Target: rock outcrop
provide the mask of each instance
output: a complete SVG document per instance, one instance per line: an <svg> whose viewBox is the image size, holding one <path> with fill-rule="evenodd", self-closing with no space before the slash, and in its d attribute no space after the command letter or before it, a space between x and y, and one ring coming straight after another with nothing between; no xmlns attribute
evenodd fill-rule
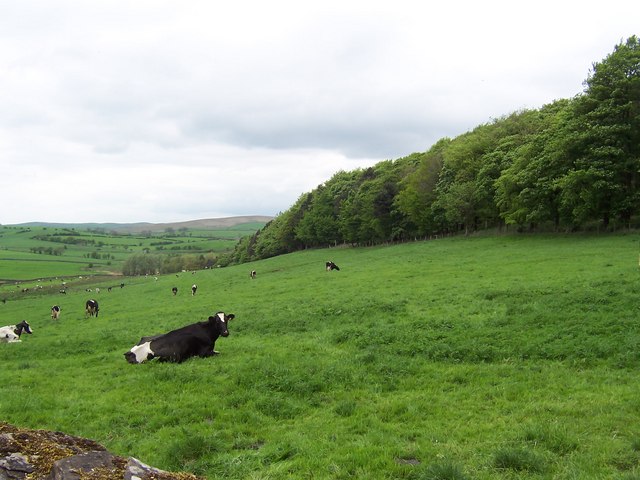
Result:
<svg viewBox="0 0 640 480"><path fill-rule="evenodd" d="M132 457L125 458L111 454L102 446L94 441L57 432L42 430L31 430L19 428L5 423L0 423L0 480L205 480L192 474L167 472L148 466Z"/></svg>

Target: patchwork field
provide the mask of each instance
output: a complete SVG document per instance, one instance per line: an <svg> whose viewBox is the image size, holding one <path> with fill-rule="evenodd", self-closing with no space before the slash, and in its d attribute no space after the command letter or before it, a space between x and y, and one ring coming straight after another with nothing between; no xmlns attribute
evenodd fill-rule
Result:
<svg viewBox="0 0 640 480"><path fill-rule="evenodd" d="M134 254L146 253L161 256L190 256L205 255L214 257L231 250L240 238L253 233L265 224L258 222L249 222L232 225L203 228L188 228L178 229L168 228L164 231L130 233L125 231L108 231L102 228L84 229L68 227L18 226L0 226L0 299L9 299L20 295L24 288L33 292L35 288L58 293L63 281L68 285L83 285L103 279L120 275L124 262ZM120 280L113 278L107 281L120 284Z"/></svg>
<svg viewBox="0 0 640 480"><path fill-rule="evenodd" d="M0 305L0 326L29 320L35 332L16 344L0 344L3 386L0 398L0 419L22 427L58 430L96 440L118 455L133 456L163 469L190 471L209 478L250 479L525 479L640 478L640 399L638 395L640 356L638 233L606 236L505 236L445 239L394 246L311 250L244 265L168 275L124 278L125 287L105 291L113 282L97 278L84 289L13 296ZM219 310L235 314L229 337L217 340L218 356L181 363L127 364L123 355L139 338L205 319ZM101 303L99 318L84 318L84 303L91 295ZM40 262L34 278L54 278L54 262ZM2 256L2 266L19 273L22 260ZM61 320L53 321L48 314L53 303L62 307ZM331 259L341 271L326 272L323 264ZM193 282L199 286L195 297L189 291Z"/></svg>

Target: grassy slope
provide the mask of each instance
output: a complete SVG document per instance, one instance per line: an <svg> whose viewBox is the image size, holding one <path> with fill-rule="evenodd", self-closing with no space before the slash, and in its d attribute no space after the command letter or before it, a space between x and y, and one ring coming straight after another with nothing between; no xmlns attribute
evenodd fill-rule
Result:
<svg viewBox="0 0 640 480"><path fill-rule="evenodd" d="M186 469L215 478L619 478L632 478L640 466L640 401L637 396L640 330L637 320L638 235L605 237L505 237L443 240L389 247L308 251L230 268L154 278L132 278L123 289L100 293L101 317L85 320L82 313L87 293L32 297L0 304L1 325L29 319L36 331L20 344L0 345L3 385L0 401L0 419L26 427L55 429L96 439L115 452L172 470ZM236 314L229 338L218 340L219 357L180 364L127 365L122 355L140 336L163 331L205 318L219 309ZM47 318L51 304L60 303L64 314L57 325ZM323 263L334 259L342 271L325 273ZM194 281L200 286L194 298L187 292ZM256 268L259 277L249 280L248 270ZM173 285L180 289L177 297L169 292Z"/></svg>
<svg viewBox="0 0 640 480"><path fill-rule="evenodd" d="M79 229L73 229L32 226L28 227L10 226L0 226L0 297L4 298L12 291L16 281L22 282L24 286L30 288L43 283L47 285L60 277L96 275L109 275L120 271L125 260L134 253L139 253L146 249L152 254L180 254L195 255L212 252L230 252L241 237L252 234L264 224L253 222L247 223L189 230L187 235L166 236L163 232L153 236L131 235L114 235L94 233ZM89 241L87 245L62 243L48 240L50 238L64 239L69 237ZM32 248L42 248L63 249L63 255L55 255L33 252ZM56 281L51 284L52 290L57 291L61 283ZM94 258L94 253L98 254L99 258ZM4 279L6 285L2 285Z"/></svg>

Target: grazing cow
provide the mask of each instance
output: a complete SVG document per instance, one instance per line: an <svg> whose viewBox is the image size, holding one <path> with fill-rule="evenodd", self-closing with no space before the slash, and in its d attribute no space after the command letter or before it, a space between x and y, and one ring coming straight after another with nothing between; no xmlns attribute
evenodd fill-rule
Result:
<svg viewBox="0 0 640 480"><path fill-rule="evenodd" d="M197 286L195 283L194 286L193 284L191 288L192 292L192 295L195 295L198 287Z"/></svg>
<svg viewBox="0 0 640 480"><path fill-rule="evenodd" d="M127 361L133 364L138 364L156 358L162 361L181 362L193 356L208 357L219 353L214 348L216 340L221 336L225 337L229 336L228 321L235 318L234 314L227 314L218 311L215 315L209 317L208 320L189 325L164 334L142 337L137 344L124 354Z"/></svg>
<svg viewBox="0 0 640 480"><path fill-rule="evenodd" d="M256 277L256 271L254 270L253 269L250 273L250 278L255 279Z"/></svg>
<svg viewBox="0 0 640 480"><path fill-rule="evenodd" d="M326 270L329 271L335 270L338 271L340 270L338 266L333 262L331 261L327 261L326 264Z"/></svg>
<svg viewBox="0 0 640 480"><path fill-rule="evenodd" d="M58 293L64 294L68 293L66 291L66 289L62 289L58 291L60 292Z"/></svg>
<svg viewBox="0 0 640 480"><path fill-rule="evenodd" d="M5 326L0 328L0 342L5 343L15 343L21 341L20 337L22 333L32 334L33 332L28 323L24 320L19 323L20 324Z"/></svg>
<svg viewBox="0 0 640 480"><path fill-rule="evenodd" d="M55 320L59 319L60 313L60 306L56 305L53 305L51 309L51 318Z"/></svg>
<svg viewBox="0 0 640 480"><path fill-rule="evenodd" d="M174 296L177 295L178 289L177 287L173 287L172 290L172 292Z"/></svg>
<svg viewBox="0 0 640 480"><path fill-rule="evenodd" d="M85 307L86 308L86 312L85 317L89 316L93 316L98 317L99 310L99 306L97 301L93 299L89 299L91 300L87 300Z"/></svg>

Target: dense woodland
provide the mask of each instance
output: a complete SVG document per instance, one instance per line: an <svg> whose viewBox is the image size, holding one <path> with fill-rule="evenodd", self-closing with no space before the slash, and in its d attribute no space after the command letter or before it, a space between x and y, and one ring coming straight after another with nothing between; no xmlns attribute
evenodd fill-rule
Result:
<svg viewBox="0 0 640 480"><path fill-rule="evenodd" d="M594 63L584 83L583 92L572 99L560 99L539 109L519 111L476 128L453 139L443 138L424 153L415 153L403 158L381 162L370 168L338 173L311 192L303 194L290 209L280 214L254 235L241 240L225 263L237 263L269 257L306 248L341 244L366 245L423 238L435 235L465 233L487 228L509 228L520 231L570 231L592 229L603 231L637 226L640 201L639 177L640 173L640 40L634 35L616 46L604 60Z"/></svg>

